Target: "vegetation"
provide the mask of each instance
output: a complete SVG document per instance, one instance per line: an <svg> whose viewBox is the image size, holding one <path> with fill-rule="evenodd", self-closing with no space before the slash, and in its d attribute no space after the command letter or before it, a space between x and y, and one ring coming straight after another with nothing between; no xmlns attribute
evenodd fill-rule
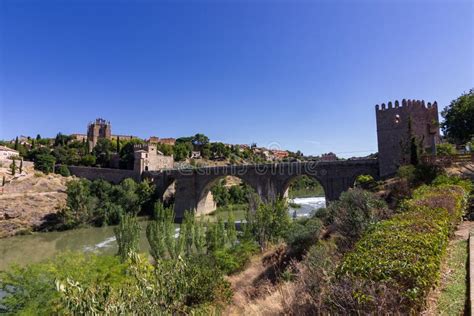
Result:
<svg viewBox="0 0 474 316"><path fill-rule="evenodd" d="M66 191L67 195L66 207L58 215L57 223L51 228L62 229L67 229L86 224L91 224L97 226L118 224L122 215L127 214L138 214L142 212L150 212L151 208L150 204L154 190L153 186L147 181L137 183L131 179L125 179L118 185L114 185L102 180L91 181L84 179L72 180L68 182Z"/></svg>
<svg viewBox="0 0 474 316"><path fill-rule="evenodd" d="M444 133L448 139L456 144L465 144L471 140L474 135L474 117L474 89L471 89L469 92L462 95L455 100L453 100L449 106L445 107L441 114L445 120L442 124L442 128Z"/></svg>
<svg viewBox="0 0 474 316"><path fill-rule="evenodd" d="M117 254L120 258L123 263L132 253L137 253L139 249L140 226L135 215L131 214L126 214L121 216L120 222L118 226L114 230L115 235L118 246L118 252Z"/></svg>
<svg viewBox="0 0 474 316"><path fill-rule="evenodd" d="M301 198L306 197L323 196L325 195L324 190L320 183L316 180L305 175L297 178L291 184L289 188L289 192L288 194L289 198Z"/></svg>
<svg viewBox="0 0 474 316"><path fill-rule="evenodd" d="M456 148L453 144L447 143L443 143L436 146L436 154L441 156L445 156L454 155L457 153Z"/></svg>
<svg viewBox="0 0 474 316"><path fill-rule="evenodd" d="M466 282L468 275L467 271L468 251L468 243L464 240L457 241L450 245L447 250L447 259L445 263L449 272L444 282L439 296L437 300L436 309L436 313L439 315L462 315L464 311L467 294L467 286Z"/></svg>
<svg viewBox="0 0 474 316"><path fill-rule="evenodd" d="M415 191L412 199L407 201L404 207L404 212L377 224L357 243L354 250L346 255L337 272L337 281L358 285L351 290L353 297L349 302L345 296L337 301L339 311L356 310L363 313L375 312L379 307L373 306L382 302L387 302L386 311L395 308L399 311L412 312L420 309L429 290L439 278L440 265L451 233L463 214L466 201L466 192L461 186L445 185L434 187L423 186ZM386 290L382 291L382 287L390 290L391 300L386 300Z"/></svg>

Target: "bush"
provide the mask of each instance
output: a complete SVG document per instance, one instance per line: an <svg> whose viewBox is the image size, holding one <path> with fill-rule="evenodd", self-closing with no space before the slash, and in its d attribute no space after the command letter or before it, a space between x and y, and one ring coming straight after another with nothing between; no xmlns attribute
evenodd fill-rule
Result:
<svg viewBox="0 0 474 316"><path fill-rule="evenodd" d="M41 155L37 155L34 161L34 168L47 174L54 171L54 166L56 161L55 157L49 154L39 154Z"/></svg>
<svg viewBox="0 0 474 316"><path fill-rule="evenodd" d="M410 184L414 183L416 179L416 167L413 165L403 165L405 166L400 166L397 172L397 176L402 179L406 179Z"/></svg>
<svg viewBox="0 0 474 316"><path fill-rule="evenodd" d="M429 290L439 278L440 265L446 249L450 235L459 221L465 208L467 194L462 187L454 185L442 185L440 186L423 186L414 191L413 198L405 203L404 207L406 211L379 223L364 235L356 245L354 250L346 255L338 270L338 278L348 278L354 281L353 285L365 281L377 282L379 287L369 293L359 292L354 287L351 292L361 298L357 307L357 313L371 313L370 306L367 302L377 302L382 301L382 297L377 297L388 282L398 290L391 293L400 297L393 298L393 302L404 302L405 306L394 305L389 308L393 311L409 310L416 313L422 305ZM338 303L344 304L344 299Z"/></svg>
<svg viewBox="0 0 474 316"><path fill-rule="evenodd" d="M453 144L447 143L441 143L443 144L438 144L436 147L436 154L439 155L444 156L448 156L457 154L456 148Z"/></svg>
<svg viewBox="0 0 474 316"><path fill-rule="evenodd" d="M289 247L289 250L297 257L301 257L311 246L315 244L319 237L320 232L324 224L317 218L311 218L309 219L303 219L293 222L289 230L288 235L286 238L286 242Z"/></svg>
<svg viewBox="0 0 474 316"><path fill-rule="evenodd" d="M382 219L386 218L390 215L390 211L384 201L379 198L373 193L358 189L354 189L342 193L339 200L335 201L328 206L328 211L330 215L333 226L336 231L341 237L339 246L343 249L349 249L371 225Z"/></svg>
<svg viewBox="0 0 474 316"><path fill-rule="evenodd" d="M71 176L70 172L67 166L65 165L61 165L56 172L57 173L64 177L68 177Z"/></svg>
<svg viewBox="0 0 474 316"><path fill-rule="evenodd" d="M356 178L355 185L356 187L367 190L371 190L375 188L377 184L373 177L370 175L360 175Z"/></svg>
<svg viewBox="0 0 474 316"><path fill-rule="evenodd" d="M230 274L238 272L243 270L246 266L250 260L250 258L253 254L257 253L259 249L257 244L254 242L243 242L239 244L227 249L223 249L214 251L213 254L216 264L219 268L224 274Z"/></svg>
<svg viewBox="0 0 474 316"><path fill-rule="evenodd" d="M121 217L120 223L114 230L115 235L118 246L118 252L117 254L123 262L127 259L130 253L134 253L138 251L140 234L140 230L141 228L135 215L127 214Z"/></svg>
<svg viewBox="0 0 474 316"><path fill-rule="evenodd" d="M16 266L7 271L0 272L0 289L6 293L6 297L0 300L0 313L4 312L8 314L45 315L57 314L61 308L59 301L59 294L55 288L55 280L58 279L72 278L87 286L99 281L106 281L113 288L125 279L125 265L121 264L117 257L101 255L102 256L92 255L87 256L79 253L64 253L43 263L33 264L23 268Z"/></svg>

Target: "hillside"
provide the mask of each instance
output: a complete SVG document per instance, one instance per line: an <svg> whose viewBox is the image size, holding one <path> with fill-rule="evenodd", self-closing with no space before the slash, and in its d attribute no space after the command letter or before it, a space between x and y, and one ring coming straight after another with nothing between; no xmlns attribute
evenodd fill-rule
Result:
<svg viewBox="0 0 474 316"><path fill-rule="evenodd" d="M11 236L22 233L33 231L46 221L47 215L55 213L64 206L66 199L66 195L65 191L68 178L53 174L45 175L41 173L35 173L26 175L7 183L0 192L0 238Z"/></svg>

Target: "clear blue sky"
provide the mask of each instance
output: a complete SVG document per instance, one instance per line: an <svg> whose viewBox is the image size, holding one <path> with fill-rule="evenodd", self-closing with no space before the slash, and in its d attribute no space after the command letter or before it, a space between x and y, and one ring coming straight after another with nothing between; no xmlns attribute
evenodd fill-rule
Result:
<svg viewBox="0 0 474 316"><path fill-rule="evenodd" d="M442 106L474 86L474 1L219 1L96 1L0 0L0 139L10 139L19 134L53 136L57 133L85 132L87 123L99 116L111 121L113 133L166 137L186 136L200 132L217 141L277 146L310 154L332 151L344 156L364 155L366 151L377 151L374 104L405 98L436 100Z"/></svg>

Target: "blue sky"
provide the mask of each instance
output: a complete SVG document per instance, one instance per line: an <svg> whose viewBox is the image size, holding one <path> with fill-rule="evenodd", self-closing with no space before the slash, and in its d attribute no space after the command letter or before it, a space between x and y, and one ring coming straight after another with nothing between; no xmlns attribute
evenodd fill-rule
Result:
<svg viewBox="0 0 474 316"><path fill-rule="evenodd" d="M437 100L441 107L474 86L474 1L210 1L96 1L0 0L0 139L10 139L19 134L53 136L58 132L67 133L84 132L89 121L99 116L111 120L114 133L140 136L176 137L204 133L213 140L231 143L248 143L302 151L306 154L317 154L332 151L344 156L363 155L377 150L374 104L405 98Z"/></svg>

